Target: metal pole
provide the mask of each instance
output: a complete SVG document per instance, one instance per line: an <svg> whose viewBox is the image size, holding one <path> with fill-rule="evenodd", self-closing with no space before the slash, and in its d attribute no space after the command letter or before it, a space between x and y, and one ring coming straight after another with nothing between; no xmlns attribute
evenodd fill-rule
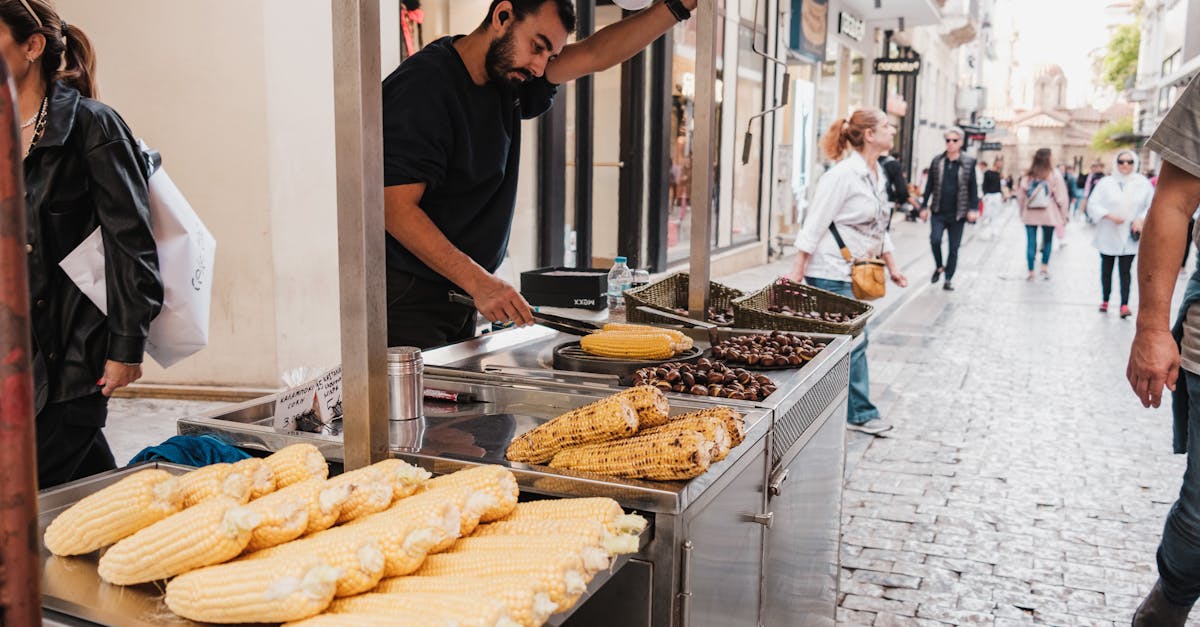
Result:
<svg viewBox="0 0 1200 627"><path fill-rule="evenodd" d="M389 452L388 405L386 382L385 224L383 207L381 73L378 0L331 0L333 21L335 125L336 138L340 306L343 382L344 464L348 471L386 458Z"/></svg>
<svg viewBox="0 0 1200 627"><path fill-rule="evenodd" d="M716 48L721 22L717 0L701 0L694 18L697 22L695 70L695 91L691 194L692 212L688 306L690 316L701 320L706 319L708 304L711 254L715 151L717 132L716 124L717 96L716 64L718 52Z"/></svg>
<svg viewBox="0 0 1200 627"><path fill-rule="evenodd" d="M576 106L575 129L576 136L575 149L575 211L574 225L576 233L576 246L575 267L590 268L593 264L593 179L594 139L593 135L594 113L594 78L588 74L575 80ZM577 39L582 40L593 33L595 24L595 1L578 2L577 19Z"/></svg>
<svg viewBox="0 0 1200 627"><path fill-rule="evenodd" d="M0 59L0 132L0 458L4 459L4 478L0 482L0 626L31 627L42 624L38 546L35 419L31 362L28 282L24 192L14 88L6 62Z"/></svg>

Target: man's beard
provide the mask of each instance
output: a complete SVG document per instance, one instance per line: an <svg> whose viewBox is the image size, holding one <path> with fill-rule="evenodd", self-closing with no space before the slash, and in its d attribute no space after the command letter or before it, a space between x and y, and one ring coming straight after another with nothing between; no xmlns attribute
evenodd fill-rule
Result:
<svg viewBox="0 0 1200 627"><path fill-rule="evenodd" d="M526 70L513 67L514 45L511 29L498 39L490 43L485 58L485 64L488 77L491 82L504 85L516 86L534 77ZM509 76L513 71L522 75L523 79L514 79Z"/></svg>

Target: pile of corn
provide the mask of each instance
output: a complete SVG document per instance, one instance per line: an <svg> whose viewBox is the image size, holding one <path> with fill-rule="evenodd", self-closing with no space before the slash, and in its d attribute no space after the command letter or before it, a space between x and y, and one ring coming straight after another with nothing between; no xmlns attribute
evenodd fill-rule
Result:
<svg viewBox="0 0 1200 627"><path fill-rule="evenodd" d="M43 541L56 556L80 555L107 547L100 558L98 573L110 584L129 585L167 579L165 603L172 612L191 620L216 623L289 622L296 625L387 625L534 626L576 603L590 580L617 553L635 552L645 519L627 514L611 499L566 499L517 505L518 489L513 473L500 466L478 466L431 480L429 472L397 460L388 460L329 479L327 462L315 447L306 444L290 446L264 459L213 465L176 477L160 469L142 470L88 497L61 513L48 527Z"/></svg>
<svg viewBox="0 0 1200 627"><path fill-rule="evenodd" d="M596 356L626 359L642 359L657 360L668 359L693 347L692 339L678 330L660 328L646 325L610 323L605 325L602 330L583 337L579 343L583 351Z"/></svg>
<svg viewBox="0 0 1200 627"><path fill-rule="evenodd" d="M731 408L722 406L671 416L668 400L660 389L652 386L637 386L561 415L515 438L505 454L509 460L598 473L616 477L659 480L687 480L703 474L711 465L724 459L732 449L742 442L745 437L743 416Z"/></svg>

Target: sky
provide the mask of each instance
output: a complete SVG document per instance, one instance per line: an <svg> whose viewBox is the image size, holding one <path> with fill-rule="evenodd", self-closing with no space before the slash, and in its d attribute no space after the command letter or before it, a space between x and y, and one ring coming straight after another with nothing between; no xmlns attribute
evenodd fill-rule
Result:
<svg viewBox="0 0 1200 627"><path fill-rule="evenodd" d="M1108 24L1134 21L1125 8L1109 6L1127 4L1110 0L996 0L995 30L998 54L1005 55L1014 26L1020 32L1014 55L1019 65L1014 75L1029 73L1042 64L1055 63L1061 67L1068 80L1067 106L1076 107L1090 103L1094 92L1091 53L1105 46L1109 39Z"/></svg>

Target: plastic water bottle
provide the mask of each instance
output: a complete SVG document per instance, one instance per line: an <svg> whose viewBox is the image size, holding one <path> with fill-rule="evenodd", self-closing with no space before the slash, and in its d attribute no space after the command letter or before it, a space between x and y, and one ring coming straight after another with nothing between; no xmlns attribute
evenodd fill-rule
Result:
<svg viewBox="0 0 1200 627"><path fill-rule="evenodd" d="M627 264L627 259L621 255L614 259L614 265L608 274L607 283L607 291L608 309L610 316L617 315L623 316L625 312L624 292L631 287L633 276L631 271Z"/></svg>

